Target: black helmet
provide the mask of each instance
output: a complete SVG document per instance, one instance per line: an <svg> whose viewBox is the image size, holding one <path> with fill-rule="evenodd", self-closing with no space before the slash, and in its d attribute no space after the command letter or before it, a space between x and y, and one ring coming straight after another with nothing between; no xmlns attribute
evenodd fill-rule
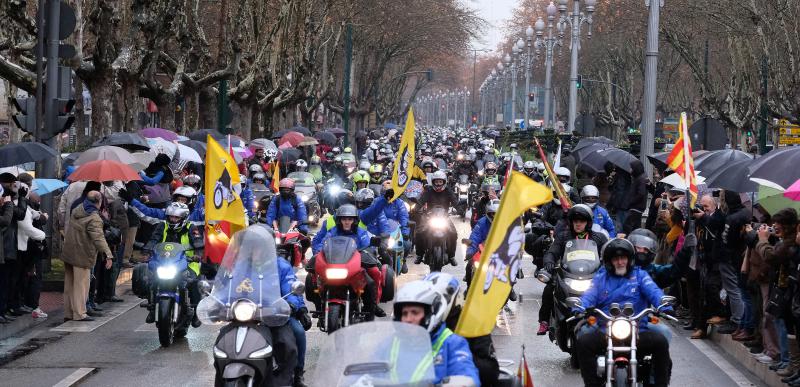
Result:
<svg viewBox="0 0 800 387"><path fill-rule="evenodd" d="M587 205L581 204L577 204L571 208L568 212L567 217L570 229L572 229L572 222L575 220L583 220L587 221L585 232L591 230L593 223L593 212Z"/></svg>
<svg viewBox="0 0 800 387"><path fill-rule="evenodd" d="M645 252L640 252L636 251L635 256L635 264L641 267L648 267L654 260L657 247L657 240L656 236L652 231L642 228L634 230L628 235L627 239L633 244L635 248L643 248L648 250Z"/></svg>
<svg viewBox="0 0 800 387"><path fill-rule="evenodd" d="M629 240L618 238L614 238L605 244L602 249L602 260L609 275L615 275L615 269L612 262L613 257L624 256L628 257L627 269L625 275L629 275L634 263L635 249L633 244Z"/></svg>

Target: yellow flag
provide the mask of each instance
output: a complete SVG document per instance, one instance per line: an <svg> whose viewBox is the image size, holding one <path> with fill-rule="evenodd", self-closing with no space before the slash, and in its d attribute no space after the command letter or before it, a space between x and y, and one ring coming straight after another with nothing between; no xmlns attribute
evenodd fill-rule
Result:
<svg viewBox="0 0 800 387"><path fill-rule="evenodd" d="M206 157L204 193L205 197L205 210L206 224L210 221L225 221L237 225L245 225L246 221L243 203L233 187L240 184L240 177L237 165L232 155L210 136L208 136Z"/></svg>
<svg viewBox="0 0 800 387"><path fill-rule="evenodd" d="M527 209L551 201L553 197L551 189L532 180L520 172L513 171L503 192L499 208L495 216L469 289L464 307L456 328L456 333L468 338L487 335L491 333L495 325L497 315L507 299L520 267L525 238L524 227L521 217Z"/></svg>
<svg viewBox="0 0 800 387"><path fill-rule="evenodd" d="M393 173L392 174L391 186L394 191L394 196L391 201L393 201L403 194L408 184L411 180L415 163L415 122L412 108L409 108L404 131L399 149L394 161Z"/></svg>

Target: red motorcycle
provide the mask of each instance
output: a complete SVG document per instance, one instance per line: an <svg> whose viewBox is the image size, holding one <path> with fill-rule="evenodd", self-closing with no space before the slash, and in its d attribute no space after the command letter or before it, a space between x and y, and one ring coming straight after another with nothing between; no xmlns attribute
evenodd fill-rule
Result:
<svg viewBox="0 0 800 387"><path fill-rule="evenodd" d="M279 228L274 232L276 245L278 256L283 257L295 267L299 267L304 264L303 250L301 242L307 237L299 232L296 228L290 230L291 220L288 216L284 216L279 219Z"/></svg>
<svg viewBox="0 0 800 387"><path fill-rule="evenodd" d="M314 293L312 297L319 298L323 310L313 312L312 316L319 319L324 323L320 326L321 330L330 334L340 328L371 319L371 313L364 311L363 297L368 279L368 273L361 267L361 254L357 248L355 241L351 238L339 236L328 239L315 259L314 272L309 284ZM378 268L384 281L375 285L381 289L380 301L385 302L394 298L394 275L391 268L384 264Z"/></svg>

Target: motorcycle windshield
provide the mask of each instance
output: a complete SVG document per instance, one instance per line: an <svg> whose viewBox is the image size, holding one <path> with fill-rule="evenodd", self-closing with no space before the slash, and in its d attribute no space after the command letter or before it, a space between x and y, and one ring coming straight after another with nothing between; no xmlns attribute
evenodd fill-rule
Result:
<svg viewBox="0 0 800 387"><path fill-rule="evenodd" d="M593 273L600 267L600 262L597 245L592 239L575 239L567 241L565 245L562 266L567 273L579 276L588 275Z"/></svg>
<svg viewBox="0 0 800 387"><path fill-rule="evenodd" d="M170 243L166 242L157 244L154 248L154 253L160 263L163 264L177 261L181 258L185 251L185 247L179 243Z"/></svg>
<svg viewBox="0 0 800 387"><path fill-rule="evenodd" d="M354 239L344 236L336 236L325 240L323 247L323 253L325 257L325 261L331 264L344 264L348 262L358 249Z"/></svg>
<svg viewBox="0 0 800 387"><path fill-rule="evenodd" d="M423 184L417 180L413 180L408 183L405 192L405 194L408 199L412 199L416 200L419 199L423 191Z"/></svg>
<svg viewBox="0 0 800 387"><path fill-rule="evenodd" d="M428 332L423 327L400 322L376 321L356 324L337 330L328 337L320 352L320 359L337 359L327 363L325 367L317 367L311 386L432 386L435 379L432 355L432 346Z"/></svg>
<svg viewBox="0 0 800 387"><path fill-rule="evenodd" d="M294 180L296 185L309 185L313 186L315 184L314 177L311 173L307 172L292 172L286 177Z"/></svg>
<svg viewBox="0 0 800 387"><path fill-rule="evenodd" d="M254 225L234 234L220 265L210 294L199 303L197 311L199 319L208 324L231 321L235 316L231 307L236 300L247 299L259 306L252 318L271 326L282 326L288 322L290 311L289 304L281 297L280 282L274 236L272 230L260 225Z"/></svg>
<svg viewBox="0 0 800 387"><path fill-rule="evenodd" d="M463 174L461 175L459 175L458 182L459 180L459 184L469 184L469 178L467 175Z"/></svg>
<svg viewBox="0 0 800 387"><path fill-rule="evenodd" d="M313 184L298 183L295 187L295 192L303 198L305 195L305 201L312 197L316 192L316 186Z"/></svg>

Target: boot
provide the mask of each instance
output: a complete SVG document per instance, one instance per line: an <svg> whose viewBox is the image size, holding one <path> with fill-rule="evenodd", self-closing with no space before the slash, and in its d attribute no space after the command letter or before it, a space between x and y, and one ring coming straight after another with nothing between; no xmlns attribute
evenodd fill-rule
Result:
<svg viewBox="0 0 800 387"><path fill-rule="evenodd" d="M541 321L537 332L537 335L541 336L547 334L547 333L549 330L549 326L548 322L544 321Z"/></svg>
<svg viewBox="0 0 800 387"><path fill-rule="evenodd" d="M797 346L796 339L790 339L789 346L790 357L789 366L783 370L778 371L777 374L782 377L792 376L800 370L800 351Z"/></svg>
<svg viewBox="0 0 800 387"><path fill-rule="evenodd" d="M293 387L306 387L303 380L304 370L300 368L295 368L294 374L294 378Z"/></svg>
<svg viewBox="0 0 800 387"><path fill-rule="evenodd" d="M375 304L373 314L377 317L386 317L387 315L386 313L380 306L376 305Z"/></svg>
<svg viewBox="0 0 800 387"><path fill-rule="evenodd" d="M423 254L415 254L415 257L414 264L421 264L423 261Z"/></svg>
<svg viewBox="0 0 800 387"><path fill-rule="evenodd" d="M407 274L408 272L408 268L406 263L406 259L404 258L402 261L401 274Z"/></svg>
<svg viewBox="0 0 800 387"><path fill-rule="evenodd" d="M192 315L193 315L192 318L191 325L193 328L197 328L201 326L202 324L202 322L200 321L196 312L196 308L193 308Z"/></svg>

